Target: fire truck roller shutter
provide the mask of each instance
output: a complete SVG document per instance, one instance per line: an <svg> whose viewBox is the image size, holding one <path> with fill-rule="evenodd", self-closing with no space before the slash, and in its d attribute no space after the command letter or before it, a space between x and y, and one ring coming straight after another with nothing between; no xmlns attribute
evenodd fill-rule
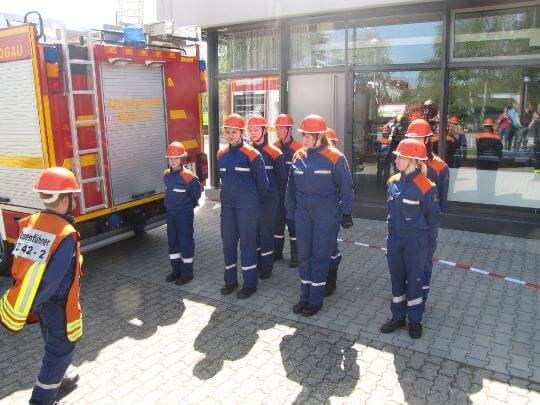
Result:
<svg viewBox="0 0 540 405"><path fill-rule="evenodd" d="M31 58L26 60L12 61L0 63L0 197L13 205L34 208L43 208L38 196L33 190L33 187L44 165L43 158L43 152L34 76Z"/></svg>
<svg viewBox="0 0 540 405"><path fill-rule="evenodd" d="M165 108L162 67L149 67L137 64L118 66L104 62L101 66L103 100L104 104L106 145L109 162L113 201L115 205L127 202L164 191L162 173L166 163L164 156L167 143Z"/></svg>

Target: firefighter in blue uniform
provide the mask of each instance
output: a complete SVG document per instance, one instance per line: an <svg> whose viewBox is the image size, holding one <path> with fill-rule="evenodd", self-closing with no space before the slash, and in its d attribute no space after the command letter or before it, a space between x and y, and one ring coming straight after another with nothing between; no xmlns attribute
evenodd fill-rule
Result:
<svg viewBox="0 0 540 405"><path fill-rule="evenodd" d="M305 316L315 315L322 308L329 265L329 259L335 248L340 223L346 229L353 225L351 213L353 201L352 176L345 157L336 149L328 145L326 137L327 126L324 119L316 114L305 117L298 131L302 133L302 142L304 147L295 154L288 182L285 201L287 218L295 219L299 252L301 288L300 300L293 308L293 312Z"/></svg>
<svg viewBox="0 0 540 405"><path fill-rule="evenodd" d="M412 122L409 126L405 135L408 138L416 139L424 143L426 147L428 160L425 162L427 170L426 174L429 180L435 184L439 198L441 214L447 210L447 200L449 185L449 169L447 164L439 157L433 153L431 138L433 135L430 124L421 118ZM433 266L433 258L437 247L438 229L438 224L430 228L430 234L428 240L428 256L422 278L423 303L424 307L428 297L430 288Z"/></svg>
<svg viewBox="0 0 540 405"><path fill-rule="evenodd" d="M392 291L391 310L393 318L380 327L381 333L390 333L401 327L405 326L405 317L409 317L409 334L413 339L421 337L422 331L421 321L424 310L422 288L422 278L428 256L428 240L433 227L436 227L440 217L440 206L436 188L424 173L425 168L421 162L427 160L427 152L424 144L414 139L404 139L398 146L397 150L393 152L396 156L396 167L400 172L390 178L388 184L388 214L387 259L390 272Z"/></svg>
<svg viewBox="0 0 540 405"><path fill-rule="evenodd" d="M258 265L259 275L261 279L266 279L270 277L273 269L274 253L274 234L279 200L279 196L284 194L286 183L286 170L285 163L282 152L274 146L268 143L267 126L267 122L265 118L259 115L254 115L248 121L247 126L252 145L263 157L265 168L269 183L268 190L260 194L260 207L258 241Z"/></svg>
<svg viewBox="0 0 540 405"><path fill-rule="evenodd" d="M198 205L198 201L201 195L201 186L197 177L183 167L187 153L181 142L175 141L168 146L166 155L169 167L163 174L166 191L164 202L166 210L167 230L169 253L172 271L166 278L167 283L174 281L178 286L189 283L193 278L194 248L194 208Z"/></svg>
<svg viewBox="0 0 540 405"><path fill-rule="evenodd" d="M283 259L283 251L285 235L285 225L287 226L290 242L290 256L289 267L294 268L298 267L298 251L294 219L286 219L285 210L285 189L283 192L280 196L276 221L276 226L274 236L274 260L277 261ZM278 140L273 144L282 151L286 165L286 182L287 182L294 154L303 146L292 137L292 129L294 122L291 116L287 114L281 114L276 118L275 125Z"/></svg>
<svg viewBox="0 0 540 405"><path fill-rule="evenodd" d="M256 291L258 282L257 269L257 236L259 220L260 195L267 191L269 185L263 158L257 150L243 143L243 136L245 125L244 119L239 114L232 114L226 118L223 126L225 139L229 145L219 150L216 158L220 176L221 224L221 233L225 265L224 281L226 285L220 290L223 295L231 294L238 286L237 273L237 247L240 240L241 264L244 283L242 289L238 291L237 297L241 299L248 298Z"/></svg>

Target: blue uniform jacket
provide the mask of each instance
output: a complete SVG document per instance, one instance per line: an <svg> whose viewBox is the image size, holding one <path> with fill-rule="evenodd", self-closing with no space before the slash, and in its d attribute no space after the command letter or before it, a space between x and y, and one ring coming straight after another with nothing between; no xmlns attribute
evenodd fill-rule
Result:
<svg viewBox="0 0 540 405"><path fill-rule="evenodd" d="M234 146L230 145L220 149L217 154L217 161L220 177L220 197L222 206L234 208L252 208L260 206L260 195L268 190L269 183L263 158L257 150L241 142L240 144Z"/></svg>
<svg viewBox="0 0 540 405"><path fill-rule="evenodd" d="M281 151L276 147L265 142L260 145L254 145L255 149L260 153L263 158L267 177L269 182L269 186L267 192L263 194L263 200L268 199L273 199L277 201L280 195L284 195L284 193L286 186L287 172L284 157Z"/></svg>
<svg viewBox="0 0 540 405"><path fill-rule="evenodd" d="M427 169L427 176L436 186L440 203L441 212L443 213L447 210L448 204L449 175L449 170L448 166L442 159L435 155L433 159L429 159L426 163Z"/></svg>
<svg viewBox="0 0 540 405"><path fill-rule="evenodd" d="M66 299L74 279L75 269L76 240L71 236L67 236L59 245L50 258L31 309L32 312L39 313L42 306L52 298L61 301ZM59 216L74 225L74 221L71 216L61 215L46 209L47 213Z"/></svg>
<svg viewBox="0 0 540 405"><path fill-rule="evenodd" d="M198 178L185 168L180 171L172 171L169 167L163 174L163 179L166 187L164 203L167 210L172 211L184 209L192 209L198 205L198 201L201 196L201 187Z"/></svg>
<svg viewBox="0 0 540 405"><path fill-rule="evenodd" d="M320 147L310 149L302 148L294 155L286 192L285 205L288 219L293 219L295 209L301 207L338 205L342 214L350 215L352 211L353 197L352 176L346 159L341 152L323 143Z"/></svg>
<svg viewBox="0 0 540 405"><path fill-rule="evenodd" d="M414 231L427 231L431 233L436 230L441 215L441 211L437 191L433 183L422 173L418 170L417 170L406 176L399 173L393 176L388 180L388 214L387 221L390 232L395 231L406 236L410 234Z"/></svg>
<svg viewBox="0 0 540 405"><path fill-rule="evenodd" d="M302 144L300 142L296 141L291 137L289 143L283 143L279 140L273 144L279 149L280 149L283 154L284 159L286 166L286 182L288 179L289 173L292 162L294 155L298 150L302 148Z"/></svg>

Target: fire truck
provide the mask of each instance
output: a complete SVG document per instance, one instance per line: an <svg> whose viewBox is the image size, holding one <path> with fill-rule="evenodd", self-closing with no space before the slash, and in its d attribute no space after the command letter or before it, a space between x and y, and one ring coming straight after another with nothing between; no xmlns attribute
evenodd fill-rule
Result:
<svg viewBox="0 0 540 405"><path fill-rule="evenodd" d="M181 141L189 152L188 165L204 184L208 170L203 145L201 94L205 89L204 62L200 62L198 47L190 54L184 49L105 42L101 31L78 32L57 29L57 38L44 40L42 27L25 23L0 30L0 271L8 267L13 242L18 238L18 220L44 208L33 188L41 171L52 166L62 166L73 171L82 187L74 217L85 251L128 237L164 223L164 187L162 174L167 165L165 151L169 142Z"/></svg>

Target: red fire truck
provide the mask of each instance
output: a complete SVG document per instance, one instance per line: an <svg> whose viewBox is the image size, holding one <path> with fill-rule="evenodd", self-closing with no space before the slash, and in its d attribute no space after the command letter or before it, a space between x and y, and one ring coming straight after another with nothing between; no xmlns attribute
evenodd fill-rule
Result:
<svg viewBox="0 0 540 405"><path fill-rule="evenodd" d="M78 199L75 219L86 250L109 243L162 224L164 189L162 173L166 166L165 151L168 143L177 140L185 145L189 153L189 165L204 183L207 176L207 159L203 152L201 97L201 76L198 48L189 57L183 49L148 47L134 47L103 42L99 32L76 33L59 29L57 39L40 40L36 26L31 23L0 29L0 269L9 265L11 246L18 236L18 219L44 208L33 188L39 173L46 167L61 166L73 170L83 190Z"/></svg>

